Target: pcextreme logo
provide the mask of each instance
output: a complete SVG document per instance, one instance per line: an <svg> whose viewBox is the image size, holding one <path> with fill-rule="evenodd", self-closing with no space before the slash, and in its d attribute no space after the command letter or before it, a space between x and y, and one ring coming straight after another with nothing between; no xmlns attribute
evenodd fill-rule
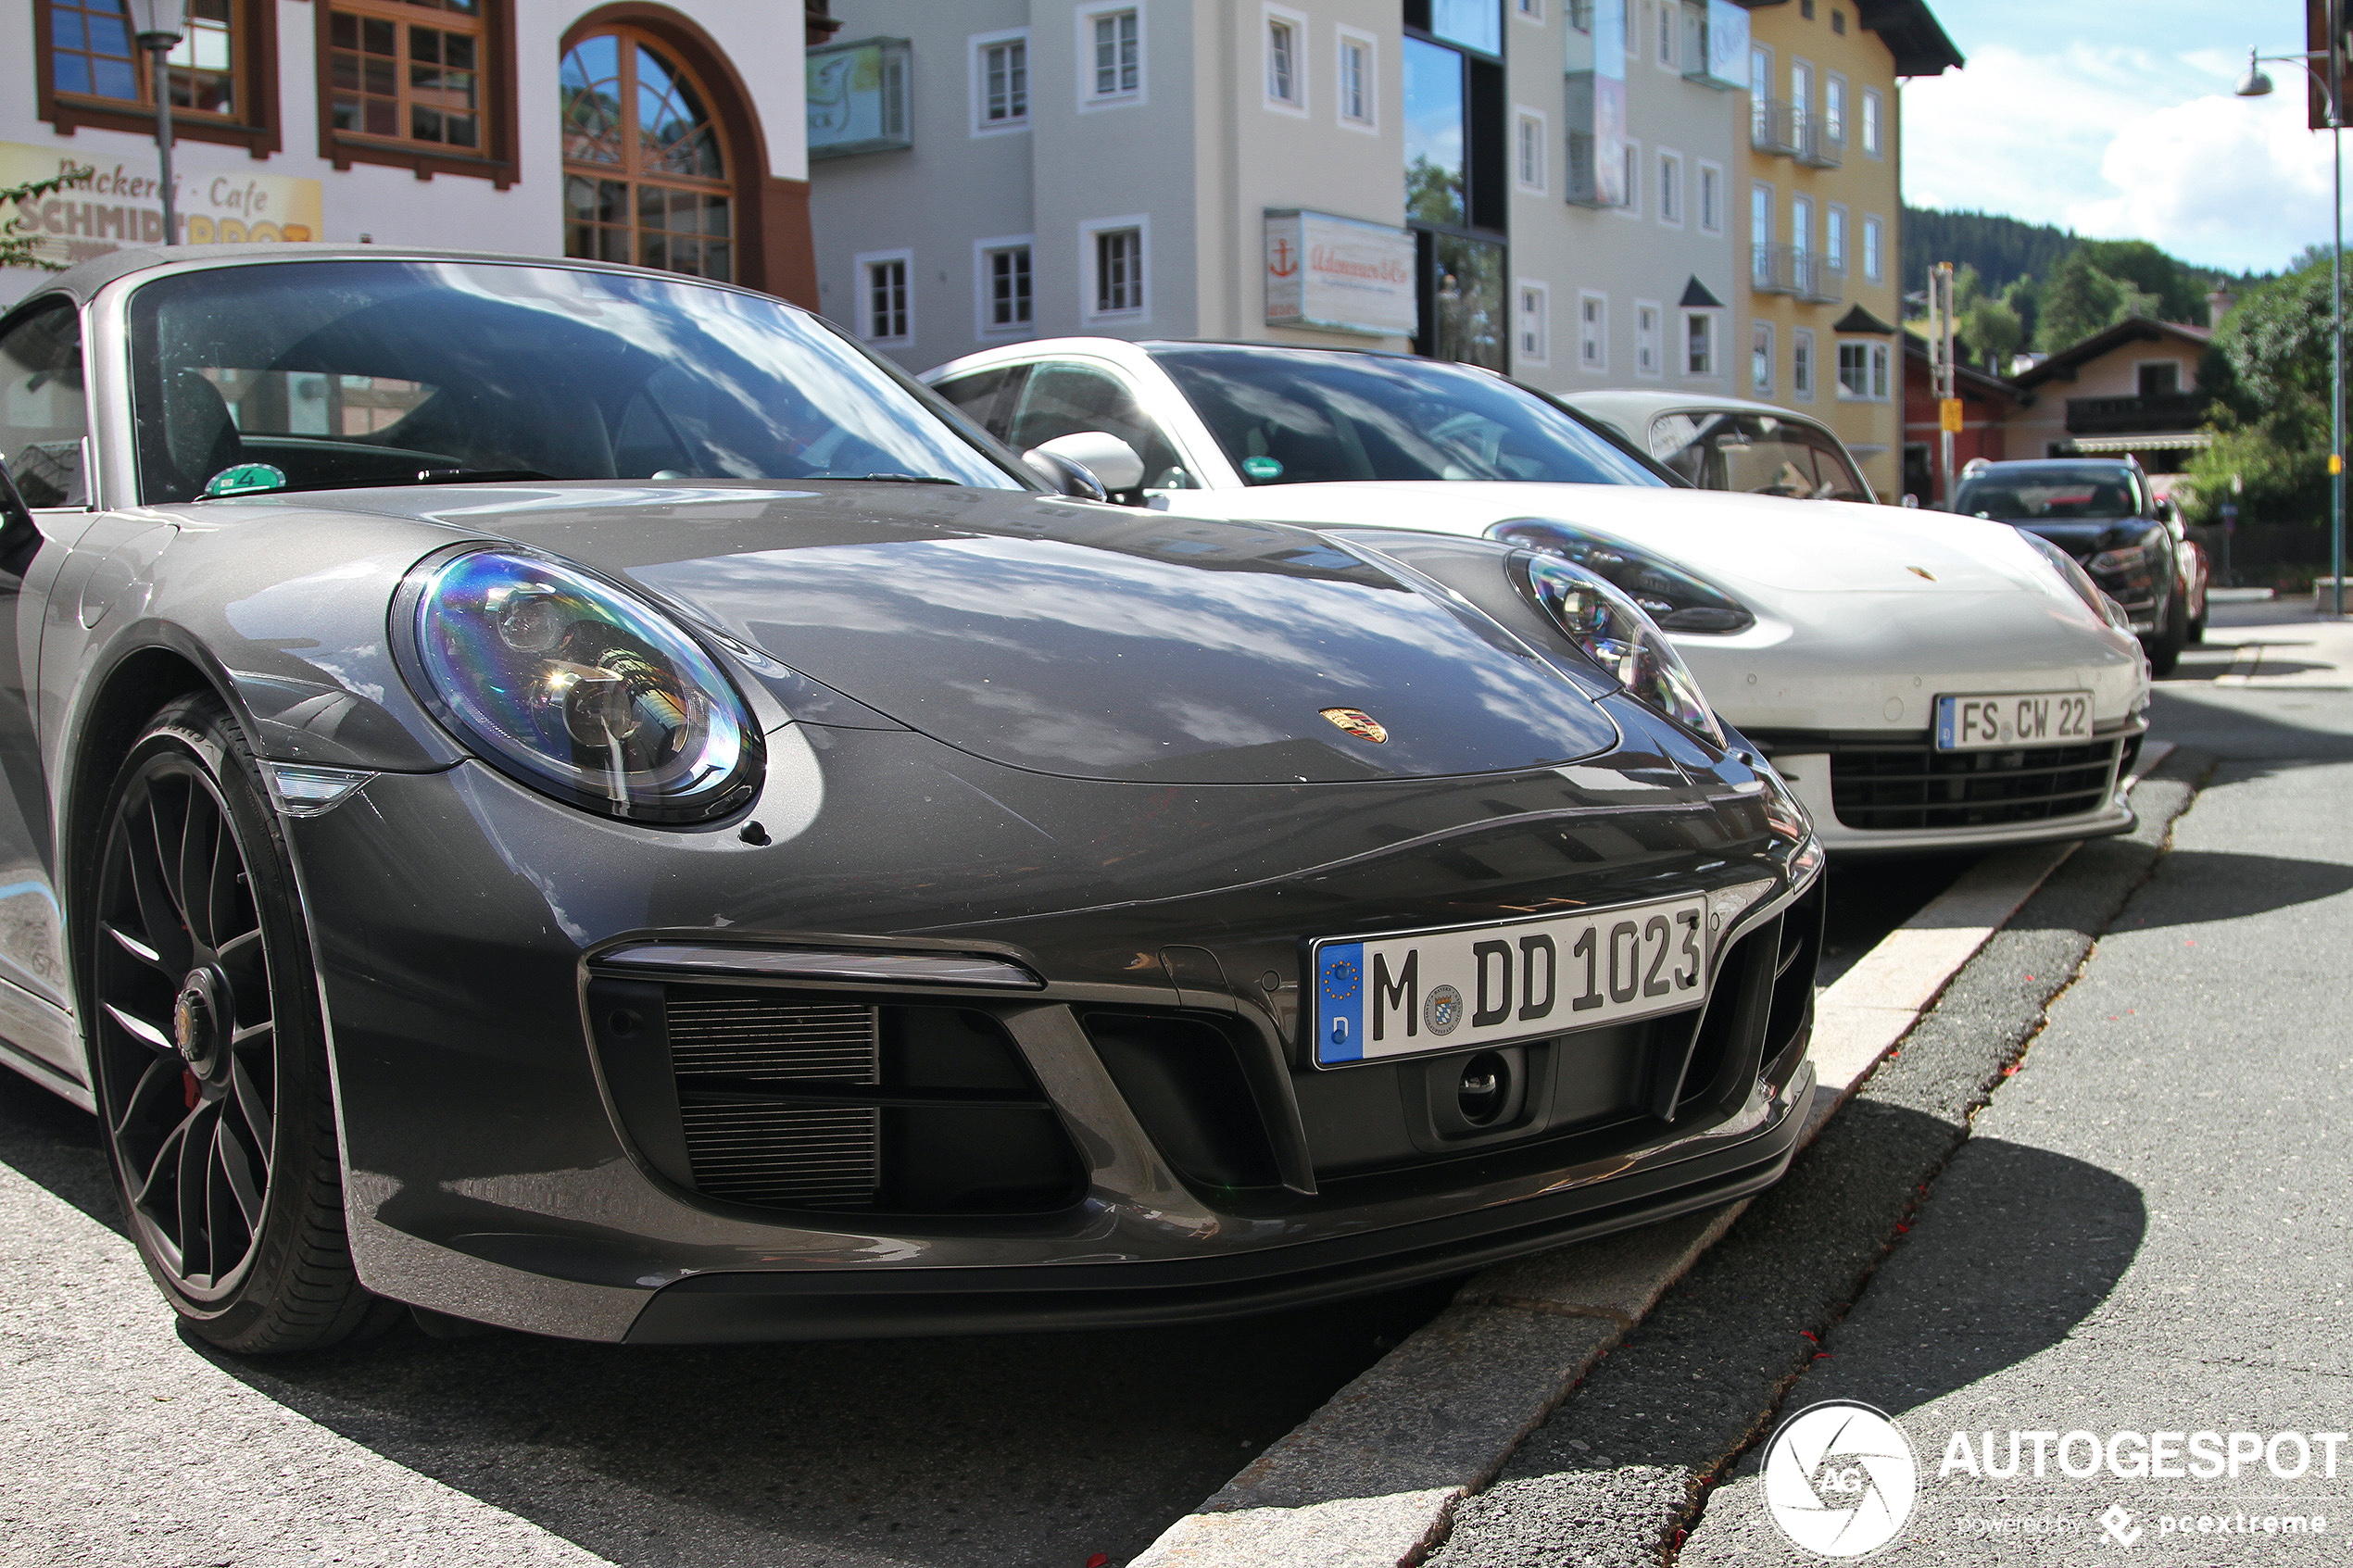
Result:
<svg viewBox="0 0 2353 1568"><path fill-rule="evenodd" d="M1794 1546L1816 1555L1835 1559L1860 1558L1884 1546L1899 1533L1911 1512L1918 1492L1918 1466L1907 1438L1881 1411L1851 1401L1828 1401L1808 1407L1781 1425L1769 1445L1764 1466L1767 1508L1775 1525Z"/></svg>

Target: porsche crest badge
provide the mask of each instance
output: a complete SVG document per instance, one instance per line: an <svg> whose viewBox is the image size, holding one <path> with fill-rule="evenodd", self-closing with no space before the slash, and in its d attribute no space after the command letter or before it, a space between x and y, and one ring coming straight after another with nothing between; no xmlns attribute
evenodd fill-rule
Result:
<svg viewBox="0 0 2353 1568"><path fill-rule="evenodd" d="M1344 732L1357 738L1376 744L1385 744L1389 734L1382 724L1362 710L1350 708L1329 708L1320 710L1323 717Z"/></svg>

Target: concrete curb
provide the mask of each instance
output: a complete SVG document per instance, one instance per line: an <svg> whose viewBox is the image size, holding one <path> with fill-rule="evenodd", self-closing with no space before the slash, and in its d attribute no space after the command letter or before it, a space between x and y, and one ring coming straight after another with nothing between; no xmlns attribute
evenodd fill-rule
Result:
<svg viewBox="0 0 2353 1568"><path fill-rule="evenodd" d="M1468 1280L1446 1311L1405 1339L1149 1547L1128 1568L1404 1568L1445 1538L1456 1502L1492 1483L1512 1453L1746 1210L1747 1200L1492 1267ZM1932 1005L1950 981L2077 847L2072 843L2022 847L1989 856L1874 947L1818 997L1811 1060L1818 1077L1803 1148ZM2145 747L2128 787L2155 769L2174 747L2165 742Z"/></svg>

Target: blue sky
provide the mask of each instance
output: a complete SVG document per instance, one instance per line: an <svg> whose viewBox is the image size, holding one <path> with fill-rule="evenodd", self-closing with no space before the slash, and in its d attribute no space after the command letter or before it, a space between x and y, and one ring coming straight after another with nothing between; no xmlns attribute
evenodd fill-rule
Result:
<svg viewBox="0 0 2353 1568"><path fill-rule="evenodd" d="M2331 239L2329 136L2306 130L2301 72L2293 65L2266 66L2278 88L2269 99L2243 100L2232 94L2252 46L2271 55L2302 50L2302 0L1930 0L1933 9L1969 62L1965 70L1912 82L1904 90L1905 197L1916 206L1981 209L2073 229L2086 236L2148 239L2189 261L2234 269L2278 270L2307 245Z"/></svg>

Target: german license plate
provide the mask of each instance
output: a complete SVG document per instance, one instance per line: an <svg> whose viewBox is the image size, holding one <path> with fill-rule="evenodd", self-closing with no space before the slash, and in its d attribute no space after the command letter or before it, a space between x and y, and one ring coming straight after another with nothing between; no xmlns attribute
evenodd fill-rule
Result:
<svg viewBox="0 0 2353 1568"><path fill-rule="evenodd" d="M1326 1068L1502 1044L1680 1010L1705 1001L1708 967L1705 897L1695 895L1629 907L1499 924L1372 937L1327 938L1313 944L1315 1060Z"/></svg>
<svg viewBox="0 0 2353 1568"><path fill-rule="evenodd" d="M2088 742L2093 736L2091 694L2078 691L1974 696L1942 696L1937 698L1934 746L1938 751L1971 751L2031 746Z"/></svg>

